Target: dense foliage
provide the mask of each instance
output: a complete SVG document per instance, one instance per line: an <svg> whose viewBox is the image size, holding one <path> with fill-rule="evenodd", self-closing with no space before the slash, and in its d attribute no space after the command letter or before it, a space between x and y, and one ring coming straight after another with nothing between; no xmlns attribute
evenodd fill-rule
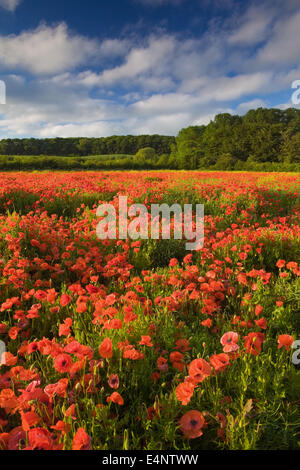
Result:
<svg viewBox="0 0 300 470"><path fill-rule="evenodd" d="M94 138L55 138L37 139L33 138L23 139L4 139L0 141L0 154L5 155L31 155L42 156L40 155L53 156L57 155L66 156L106 155L115 154L136 154L141 148L152 147L157 155L165 154L169 154L171 150L171 146L175 141L174 137L155 135L143 135L135 136L130 135L126 136L117 136Z"/></svg>
<svg viewBox="0 0 300 470"><path fill-rule="evenodd" d="M238 170L245 168L245 161L248 165L269 162L289 164L293 163L300 164L300 110L293 108L284 110L259 108L248 112L243 116L224 114L219 114L206 126L192 126L180 131L176 139L177 149L175 156L179 168L191 169L213 167L220 169L229 170L234 169Z"/></svg>

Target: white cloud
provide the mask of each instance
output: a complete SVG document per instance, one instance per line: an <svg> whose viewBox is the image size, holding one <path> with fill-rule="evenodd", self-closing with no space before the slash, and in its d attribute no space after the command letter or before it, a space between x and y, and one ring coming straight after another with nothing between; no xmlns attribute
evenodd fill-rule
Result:
<svg viewBox="0 0 300 470"><path fill-rule="evenodd" d="M88 57L95 55L98 44L94 41L78 35L70 35L67 28L66 24L62 23L55 27L50 27L43 25L32 31L24 32L18 35L4 36L0 36L0 60L2 64L8 68L21 68L26 69L35 74L51 74L65 70L71 69L81 64L86 61Z"/></svg>
<svg viewBox="0 0 300 470"><path fill-rule="evenodd" d="M39 134L41 138L58 137L86 137L105 136L116 135L124 133L124 127L117 122L95 121L96 122L80 123L73 123L61 124L57 125L53 124L48 125L42 128Z"/></svg>
<svg viewBox="0 0 300 470"><path fill-rule="evenodd" d="M34 74L55 74L60 72L72 70L76 67L86 63L91 60L99 60L107 58L116 57L125 53L128 47L128 40L108 39L101 42L80 35L72 34L68 29L66 23L61 23L53 27L43 24L34 30L22 32L18 35L0 36L0 58L1 68L5 67L9 69L25 69Z"/></svg>
<svg viewBox="0 0 300 470"><path fill-rule="evenodd" d="M257 57L260 63L281 65L286 67L286 64L298 64L300 55L300 10L294 14L286 18L280 19L274 26L271 37L267 43L259 51Z"/></svg>
<svg viewBox="0 0 300 470"><path fill-rule="evenodd" d="M237 114L242 114L246 113L249 109L256 109L261 107L266 108L264 107L268 107L268 105L265 100L259 99L258 98L256 99L241 103L237 106L236 111L239 113Z"/></svg>
<svg viewBox="0 0 300 470"><path fill-rule="evenodd" d="M148 74L149 70L155 76L159 76L161 72L165 69L168 64L168 57L173 57L176 46L174 39L171 37L166 36L157 38L156 37L150 38L149 43L146 47L140 48L133 48L126 57L125 63L112 69L105 70L102 74L99 75L99 84L104 85L110 85L116 83L121 83L134 79L142 74Z"/></svg>
<svg viewBox="0 0 300 470"><path fill-rule="evenodd" d="M263 7L258 7L254 6L249 8L242 18L238 19L240 26L229 35L228 40L229 44L236 45L242 45L255 44L263 41L268 33L269 31L269 27L273 19L274 14L269 10L267 10Z"/></svg>
<svg viewBox="0 0 300 470"><path fill-rule="evenodd" d="M11 11L13 12L21 2L23 0L0 0L0 7L1 7L9 11Z"/></svg>

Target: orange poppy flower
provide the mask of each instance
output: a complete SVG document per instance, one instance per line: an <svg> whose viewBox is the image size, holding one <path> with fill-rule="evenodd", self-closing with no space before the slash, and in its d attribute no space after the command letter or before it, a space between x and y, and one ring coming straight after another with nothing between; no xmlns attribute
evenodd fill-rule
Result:
<svg viewBox="0 0 300 470"><path fill-rule="evenodd" d="M30 411L25 413L21 412L22 426L22 427L25 432L29 431L32 427L39 423L41 418L33 411Z"/></svg>
<svg viewBox="0 0 300 470"><path fill-rule="evenodd" d="M284 347L287 351L289 351L291 347L294 342L294 341L293 337L287 334L283 334L278 337L278 348Z"/></svg>
<svg viewBox="0 0 300 470"><path fill-rule="evenodd" d="M70 417L74 420L78 419L76 417L76 406L77 405L73 404L65 411L65 415L66 417Z"/></svg>
<svg viewBox="0 0 300 470"><path fill-rule="evenodd" d="M170 353L170 362L174 363L175 362L181 362L183 360L184 356L182 353L178 351L175 351Z"/></svg>
<svg viewBox="0 0 300 470"><path fill-rule="evenodd" d="M108 398L107 396L107 400L108 404L110 402L116 403L120 405L123 405L124 403L124 401L121 395L117 392L113 392Z"/></svg>
<svg viewBox="0 0 300 470"><path fill-rule="evenodd" d="M53 429L56 431L61 432L63 436L70 432L71 426L69 423L65 423L64 421L60 420L53 426L51 426L51 429Z"/></svg>
<svg viewBox="0 0 300 470"><path fill-rule="evenodd" d="M218 354L211 356L209 360L211 364L217 373L222 371L226 369L230 363L229 360L230 359L228 355L225 353L221 353L219 354Z"/></svg>
<svg viewBox="0 0 300 470"><path fill-rule="evenodd" d="M226 353L236 351L239 349L239 345L237 344L238 340L238 334L235 332L229 331L223 335L220 341L223 346L223 351Z"/></svg>
<svg viewBox="0 0 300 470"><path fill-rule="evenodd" d="M26 438L26 434L22 427L23 426L19 426L10 431L8 440L7 445L8 450L18 450L23 449L21 448L25 446Z"/></svg>
<svg viewBox="0 0 300 470"><path fill-rule="evenodd" d="M193 394L195 386L193 383L189 382L183 382L177 386L175 393L178 400L179 401L185 406L189 403Z"/></svg>
<svg viewBox="0 0 300 470"><path fill-rule="evenodd" d="M189 410L186 414L182 416L179 422L180 424L180 429L184 435L188 439L192 439L200 437L203 434L202 429L205 424L205 419L201 412L194 410Z"/></svg>
<svg viewBox="0 0 300 470"><path fill-rule="evenodd" d="M144 358L144 354L136 350L132 345L129 345L125 347L123 351L123 358L127 359L136 360L141 360Z"/></svg>
<svg viewBox="0 0 300 470"><path fill-rule="evenodd" d="M71 318L66 318L63 323L59 326L59 336L68 336L70 333L70 327L72 326L72 322L73 323Z"/></svg>
<svg viewBox="0 0 300 470"><path fill-rule="evenodd" d="M211 374L211 367L207 361L201 358L200 358L193 360L190 364L188 369L189 375L195 383L203 382L202 381Z"/></svg>
<svg viewBox="0 0 300 470"><path fill-rule="evenodd" d="M266 321L263 317L258 320L255 320L256 325L260 327L262 329L266 330L267 328L267 323Z"/></svg>
<svg viewBox="0 0 300 470"><path fill-rule="evenodd" d="M79 428L74 436L72 444L72 450L90 450L91 448L91 438L82 427L80 428Z"/></svg>
<svg viewBox="0 0 300 470"><path fill-rule="evenodd" d="M18 399L12 389L2 389L1 393L0 394L0 408L4 408L7 413L16 409L17 409L19 404Z"/></svg>
<svg viewBox="0 0 300 470"><path fill-rule="evenodd" d="M9 352L4 352L0 357L0 365L1 363L9 367L13 366L17 363L18 359L18 358Z"/></svg>
<svg viewBox="0 0 300 470"><path fill-rule="evenodd" d="M57 355L54 362L54 367L57 371L61 373L65 373L69 372L73 364L72 359L68 354L63 353Z"/></svg>
<svg viewBox="0 0 300 470"><path fill-rule="evenodd" d="M111 358L113 355L112 342L109 338L105 338L99 347L99 353L102 358Z"/></svg>
<svg viewBox="0 0 300 470"><path fill-rule="evenodd" d="M244 339L245 339L244 343L246 351L249 353L253 355L258 355L261 351L261 347L262 343L264 340L264 334L262 333L256 332L252 332L247 335Z"/></svg>
<svg viewBox="0 0 300 470"><path fill-rule="evenodd" d="M210 328L212 324L212 320L210 318L206 318L208 319L202 321L201 323L202 325L207 327Z"/></svg>
<svg viewBox="0 0 300 470"><path fill-rule="evenodd" d="M18 335L20 330L22 329L17 327L13 327L9 330L8 334L11 339L14 340L16 339Z"/></svg>
<svg viewBox="0 0 300 470"><path fill-rule="evenodd" d="M141 341L138 343L141 345L145 345L151 347L153 346L153 343L151 341L151 337L149 336L141 336Z"/></svg>
<svg viewBox="0 0 300 470"><path fill-rule="evenodd" d="M162 372L167 372L168 370L168 363L167 359L161 356L157 359L157 368Z"/></svg>
<svg viewBox="0 0 300 470"><path fill-rule="evenodd" d="M36 450L52 450L53 448L53 443L52 438L50 433L47 429L43 428L33 428L35 429L30 429L28 432L28 437L29 445L30 446L25 449Z"/></svg>

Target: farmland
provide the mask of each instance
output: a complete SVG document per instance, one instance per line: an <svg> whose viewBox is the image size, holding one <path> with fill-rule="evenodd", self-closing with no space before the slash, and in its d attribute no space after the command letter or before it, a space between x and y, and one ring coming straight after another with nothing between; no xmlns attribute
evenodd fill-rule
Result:
<svg viewBox="0 0 300 470"><path fill-rule="evenodd" d="M299 173L203 172L193 171L87 172L13 172L0 174L0 339L6 347L0 368L0 448L5 449L85 450L244 449L300 449L300 368L292 359L294 341L300 338L300 219ZM184 240L99 240L96 235L97 207L107 201L117 208L119 195L127 195L129 204L204 204L205 216L204 247L197 251L186 251Z"/></svg>

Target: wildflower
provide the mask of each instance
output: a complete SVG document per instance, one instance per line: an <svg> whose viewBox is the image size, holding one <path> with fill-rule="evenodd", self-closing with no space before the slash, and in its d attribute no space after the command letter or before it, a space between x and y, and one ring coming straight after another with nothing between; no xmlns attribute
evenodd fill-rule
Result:
<svg viewBox="0 0 300 470"><path fill-rule="evenodd" d="M70 334L70 327L72 326L72 322L73 323L71 318L66 318L63 323L59 326L59 336L66 336Z"/></svg>
<svg viewBox="0 0 300 470"><path fill-rule="evenodd" d="M20 450L25 447L26 438L26 434L22 426L18 426L13 429L12 429L8 435L7 444L7 449L10 450ZM1 445L1 441L0 439L0 443Z"/></svg>
<svg viewBox="0 0 300 470"><path fill-rule="evenodd" d="M138 343L141 345L145 345L151 347L153 346L153 343L151 341L151 337L149 336L141 336L141 341Z"/></svg>
<svg viewBox="0 0 300 470"><path fill-rule="evenodd" d="M99 353L102 358L111 358L113 355L112 342L109 338L105 338L99 347Z"/></svg>
<svg viewBox="0 0 300 470"><path fill-rule="evenodd" d="M60 305L63 307L67 306L71 301L71 297L70 296L66 294L62 294L60 300Z"/></svg>
<svg viewBox="0 0 300 470"><path fill-rule="evenodd" d="M174 266L178 265L178 260L176 258L172 258L171 260L170 258L169 265L171 267L176 267Z"/></svg>
<svg viewBox="0 0 300 470"><path fill-rule="evenodd" d="M106 401L109 402L107 403L112 402L121 405L125 404L124 403L124 401L121 395L117 392L113 392L109 397L108 396Z"/></svg>
<svg viewBox="0 0 300 470"><path fill-rule="evenodd" d="M255 320L256 325L260 327L262 329L266 330L267 328L267 323L265 319L263 318L258 319L260 320Z"/></svg>
<svg viewBox="0 0 300 470"><path fill-rule="evenodd" d="M195 382L196 383L202 382L206 378L211 374L211 368L208 362L201 358L197 359L196 359L191 362L188 369L189 375Z"/></svg>
<svg viewBox="0 0 300 470"><path fill-rule="evenodd" d="M259 306L261 305L256 305L255 310L255 315L257 316L263 311L263 307Z"/></svg>
<svg viewBox="0 0 300 470"><path fill-rule="evenodd" d="M175 394L177 399L185 406L189 403L193 394L195 386L193 383L189 382L183 382L176 387Z"/></svg>
<svg viewBox="0 0 300 470"><path fill-rule="evenodd" d="M165 372L169 371L168 370L168 366L167 359L161 356L157 359L157 367L160 371Z"/></svg>
<svg viewBox="0 0 300 470"><path fill-rule="evenodd" d="M39 423L41 418L33 411L30 411L25 413L21 411L22 426L23 430L27 432L28 431L34 426Z"/></svg>
<svg viewBox="0 0 300 470"><path fill-rule="evenodd" d="M51 429L53 429L56 431L61 432L63 436L70 432L71 427L70 424L63 422L65 421L59 420L55 425L51 426Z"/></svg>
<svg viewBox="0 0 300 470"><path fill-rule="evenodd" d="M70 417L74 420L76 420L76 406L77 405L73 404L64 412L66 413L64 413L66 417Z"/></svg>
<svg viewBox="0 0 300 470"><path fill-rule="evenodd" d="M53 448L53 441L50 433L47 429L39 427L39 428L30 429L28 432L28 437L29 445L30 446L25 449L36 450L52 450Z"/></svg>
<svg viewBox="0 0 300 470"><path fill-rule="evenodd" d="M210 318L206 318L208 319L202 321L201 323L202 325L207 327L210 328L212 324L212 320Z"/></svg>
<svg viewBox="0 0 300 470"><path fill-rule="evenodd" d="M290 351L290 349L294 341L293 337L287 334L283 334L278 337L278 348L284 347L287 351Z"/></svg>
<svg viewBox="0 0 300 470"><path fill-rule="evenodd" d="M245 340L244 344L247 352L253 355L258 355L261 351L261 347L262 343L264 340L264 335L263 333L259 333L253 332L254 333L250 333L244 338Z"/></svg>
<svg viewBox="0 0 300 470"><path fill-rule="evenodd" d="M0 395L0 408L4 408L7 414L8 413L13 410L17 408L19 404L18 399L15 394L14 391L9 388L7 389L2 389Z"/></svg>
<svg viewBox="0 0 300 470"><path fill-rule="evenodd" d="M11 327L8 333L9 337L13 340L15 340L17 337L21 328L15 327Z"/></svg>
<svg viewBox="0 0 300 470"><path fill-rule="evenodd" d="M118 389L119 387L119 379L118 374L111 374L109 377L108 381L108 385L112 388L114 389Z"/></svg>
<svg viewBox="0 0 300 470"><path fill-rule="evenodd" d="M223 350L225 353L237 351L239 349L239 345L237 344L238 340L238 334L234 332L230 331L223 335L220 341L223 346Z"/></svg>
<svg viewBox="0 0 300 470"><path fill-rule="evenodd" d="M91 448L91 438L82 427L80 427L74 436L72 444L72 450L90 450Z"/></svg>
<svg viewBox="0 0 300 470"><path fill-rule="evenodd" d="M224 353L220 353L222 354L217 354L210 357L209 362L210 360L210 363L217 373L222 371L226 369L230 363L229 360L230 359L228 355Z"/></svg>
<svg viewBox="0 0 300 470"><path fill-rule="evenodd" d="M123 358L127 359L136 360L141 360L144 358L144 354L136 350L132 345L129 345L125 347L123 351Z"/></svg>
<svg viewBox="0 0 300 470"><path fill-rule="evenodd" d="M73 364L72 359L68 354L63 353L56 356L54 363L54 367L57 371L61 373L65 373L69 372L72 365Z"/></svg>

